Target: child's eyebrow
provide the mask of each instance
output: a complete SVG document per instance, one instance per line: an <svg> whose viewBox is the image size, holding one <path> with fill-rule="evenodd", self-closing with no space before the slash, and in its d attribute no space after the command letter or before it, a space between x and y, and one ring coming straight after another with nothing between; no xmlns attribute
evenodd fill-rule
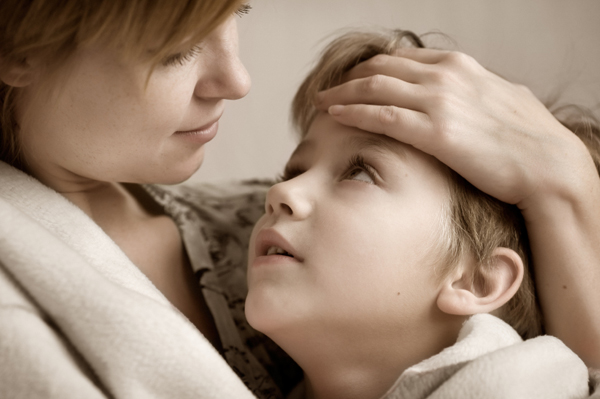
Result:
<svg viewBox="0 0 600 399"><path fill-rule="evenodd" d="M389 153L404 158L406 154L405 144L399 142L384 135L370 133L363 135L357 135L349 137L347 141L349 147L351 147L353 151L357 151L366 149L378 151L384 153Z"/></svg>

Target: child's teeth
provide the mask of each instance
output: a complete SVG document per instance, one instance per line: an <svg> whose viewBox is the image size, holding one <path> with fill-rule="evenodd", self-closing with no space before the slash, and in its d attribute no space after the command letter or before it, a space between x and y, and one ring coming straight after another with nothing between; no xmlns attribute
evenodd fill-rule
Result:
<svg viewBox="0 0 600 399"><path fill-rule="evenodd" d="M267 256L270 255L279 254L283 254L283 255L287 254L287 252L280 248L275 246L273 246L269 248L267 252Z"/></svg>

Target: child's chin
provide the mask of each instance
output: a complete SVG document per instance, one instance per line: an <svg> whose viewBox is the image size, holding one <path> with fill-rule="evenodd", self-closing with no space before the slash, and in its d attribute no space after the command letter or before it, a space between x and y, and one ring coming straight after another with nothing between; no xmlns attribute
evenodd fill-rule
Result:
<svg viewBox="0 0 600 399"><path fill-rule="evenodd" d="M262 295L254 294L251 290L246 298L245 307L245 312L246 318L251 327L267 335L281 328L284 319L277 308L269 298Z"/></svg>
<svg viewBox="0 0 600 399"><path fill-rule="evenodd" d="M246 298L245 307L245 315L247 320L251 327L258 331L265 333L263 326L265 325L265 314L264 310L262 310L258 300L250 292Z"/></svg>

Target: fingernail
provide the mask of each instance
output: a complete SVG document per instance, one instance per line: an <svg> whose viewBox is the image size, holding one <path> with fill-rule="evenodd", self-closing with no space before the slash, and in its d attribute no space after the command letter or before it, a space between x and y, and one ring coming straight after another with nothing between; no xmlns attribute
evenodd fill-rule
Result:
<svg viewBox="0 0 600 399"><path fill-rule="evenodd" d="M342 105L334 105L330 107L329 106L328 113L331 115L336 116L341 114L344 108L344 106Z"/></svg>

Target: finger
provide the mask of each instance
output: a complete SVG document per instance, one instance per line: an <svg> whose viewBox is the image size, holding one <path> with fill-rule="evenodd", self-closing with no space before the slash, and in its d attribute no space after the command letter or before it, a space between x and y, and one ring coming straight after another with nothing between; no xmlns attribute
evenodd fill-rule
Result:
<svg viewBox="0 0 600 399"><path fill-rule="evenodd" d="M426 48L420 48L407 47L403 48L400 48L394 51L393 55L404 58L412 60L424 64L436 64L441 62L452 52L447 50L430 49Z"/></svg>
<svg viewBox="0 0 600 399"><path fill-rule="evenodd" d="M392 55L380 54L360 63L345 74L342 82L363 78L378 74L397 78L410 83L420 83L423 79L423 74L428 70L427 66L419 62L413 60Z"/></svg>
<svg viewBox="0 0 600 399"><path fill-rule="evenodd" d="M322 92L317 95L316 105L318 109L325 110L331 106L337 104L346 105L353 104L389 105L420 111L422 110L420 105L426 103L426 97L429 92L422 86L406 82L398 79L383 75L375 75L364 78L352 80Z"/></svg>
<svg viewBox="0 0 600 399"><path fill-rule="evenodd" d="M337 121L342 124L358 128L373 133L385 134L387 136L415 147L419 149L423 150L432 134L432 122L428 115L421 112L397 107L361 104L355 104L351 105L338 105L332 106L329 110L329 114Z"/></svg>

